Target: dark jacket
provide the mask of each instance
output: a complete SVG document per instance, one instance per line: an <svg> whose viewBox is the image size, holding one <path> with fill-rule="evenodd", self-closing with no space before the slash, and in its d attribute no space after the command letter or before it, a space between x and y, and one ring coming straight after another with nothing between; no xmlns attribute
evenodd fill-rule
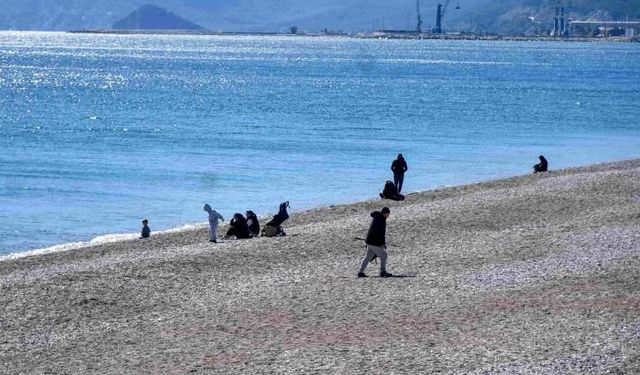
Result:
<svg viewBox="0 0 640 375"><path fill-rule="evenodd" d="M406 162L404 158L396 158L398 159L394 160L391 166L391 169L395 175L403 175L408 169L407 163Z"/></svg>
<svg viewBox="0 0 640 375"><path fill-rule="evenodd" d="M282 202L279 207L279 211L278 216L280 216L283 220L284 221L288 219L289 217L287 210L287 202Z"/></svg>
<svg viewBox="0 0 640 375"><path fill-rule="evenodd" d="M234 230L234 235L239 239L245 239L252 238L245 218L241 215L234 215L234 218L231 220L230 225Z"/></svg>
<svg viewBox="0 0 640 375"><path fill-rule="evenodd" d="M259 235L260 231L260 226L259 221L256 215L252 212L250 212L247 216L247 223L249 227L250 232L255 236Z"/></svg>
<svg viewBox="0 0 640 375"><path fill-rule="evenodd" d="M288 203L284 202L280 204L280 205L278 214L274 215L270 221L265 224L268 226L278 227L284 223L289 217L289 215L287 211L287 204Z"/></svg>
<svg viewBox="0 0 640 375"><path fill-rule="evenodd" d="M373 219L368 231L366 240L366 244L381 247L386 245L386 219L382 213L377 211L371 213L371 216Z"/></svg>
<svg viewBox="0 0 640 375"><path fill-rule="evenodd" d="M548 170L548 162L545 158L541 156L540 158L540 162L539 167L540 165L540 171L545 172Z"/></svg>
<svg viewBox="0 0 640 375"><path fill-rule="evenodd" d="M149 238L151 233L151 231L149 227L147 226L143 226L141 233L141 238Z"/></svg>
<svg viewBox="0 0 640 375"><path fill-rule="evenodd" d="M540 161L541 162L533 166L534 172L534 173L543 172L547 172L548 170L548 162L544 156L541 156L539 157Z"/></svg>
<svg viewBox="0 0 640 375"><path fill-rule="evenodd" d="M384 187L383 190L383 196L389 199L393 199L398 193L396 186L392 182L388 181L389 182L386 182Z"/></svg>

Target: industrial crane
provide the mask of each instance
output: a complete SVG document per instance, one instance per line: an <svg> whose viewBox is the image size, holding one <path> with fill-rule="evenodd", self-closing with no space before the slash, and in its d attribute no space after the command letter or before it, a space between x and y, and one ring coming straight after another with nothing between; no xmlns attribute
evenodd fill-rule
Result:
<svg viewBox="0 0 640 375"><path fill-rule="evenodd" d="M446 0L445 4L444 5L440 4L437 4L437 9L436 26L432 31L433 33L440 34L442 33L442 21L447 11L448 7L450 3L450 0ZM459 3L456 8L457 9L459 9Z"/></svg>
<svg viewBox="0 0 640 375"><path fill-rule="evenodd" d="M420 5L420 0L416 0L418 22L417 25L417 33L422 33L422 24L423 22L421 18Z"/></svg>
<svg viewBox="0 0 640 375"><path fill-rule="evenodd" d="M436 27L431 32L439 34L443 32L442 27L442 21L445 15L450 4L451 0L446 0L445 4L437 4L437 10ZM422 33L422 26L423 22L421 18L420 4L420 0L416 0L417 18L417 30L416 28L417 33ZM461 9L460 2L461 1L457 1L455 8L457 10Z"/></svg>

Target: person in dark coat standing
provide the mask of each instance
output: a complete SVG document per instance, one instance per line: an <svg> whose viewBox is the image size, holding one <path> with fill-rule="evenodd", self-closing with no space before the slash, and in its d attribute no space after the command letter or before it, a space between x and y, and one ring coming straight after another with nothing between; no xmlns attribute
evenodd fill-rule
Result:
<svg viewBox="0 0 640 375"><path fill-rule="evenodd" d="M548 170L548 162L544 156L542 155L539 156L540 163L537 164L533 166L534 171L534 175L536 173L543 172L547 172Z"/></svg>
<svg viewBox="0 0 640 375"><path fill-rule="evenodd" d="M394 175L394 183L396 187L398 193L401 193L404 179L404 175L407 170L408 172L408 167L405 159L402 154L398 154L397 159L393 161L392 166L391 164L391 169Z"/></svg>
<svg viewBox="0 0 640 375"><path fill-rule="evenodd" d="M366 253L364 258L362 261L358 275L359 278L368 277L364 272L367 266L372 260L376 256L380 258L380 277L391 277L392 275L386 271L387 256L386 247L386 221L390 214L389 208L385 207L380 211L375 211L370 215L373 219L368 231L367 236L365 241L366 245Z"/></svg>

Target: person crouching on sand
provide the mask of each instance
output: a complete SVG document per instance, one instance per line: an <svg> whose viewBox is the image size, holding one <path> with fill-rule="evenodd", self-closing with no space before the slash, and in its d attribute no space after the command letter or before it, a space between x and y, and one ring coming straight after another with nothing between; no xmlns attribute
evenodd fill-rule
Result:
<svg viewBox="0 0 640 375"><path fill-rule="evenodd" d="M230 238L234 236L238 239L247 239L252 238L247 222L244 216L239 213L235 213L229 224L230 227L226 234L225 238Z"/></svg>
<svg viewBox="0 0 640 375"><path fill-rule="evenodd" d="M209 224L209 241L217 244L217 231L219 220L224 221L224 219L217 211L213 210L209 204L205 204L204 209L208 214Z"/></svg>
<svg viewBox="0 0 640 375"><path fill-rule="evenodd" d="M540 163L537 164L533 166L534 171L534 175L536 173L543 172L547 172L548 170L548 162L546 158L542 155L539 156Z"/></svg>
<svg viewBox="0 0 640 375"><path fill-rule="evenodd" d="M396 188L395 184L389 180L387 180L384 185L383 192L379 193L379 194L382 199L388 199L398 201L403 201L405 198L405 196L399 193Z"/></svg>
<svg viewBox="0 0 640 375"><path fill-rule="evenodd" d="M366 253L364 258L362 261L358 275L359 278L368 277L364 272L366 268L375 256L380 257L380 277L390 277L394 276L386 271L387 256L386 247L386 221L390 214L389 208L385 207L379 212L375 211L370 215L373 219L369 228L365 242L366 244Z"/></svg>
<svg viewBox="0 0 640 375"><path fill-rule="evenodd" d="M139 238L145 239L150 237L151 231L148 225L148 221L147 219L143 219L142 222L143 228L142 226L141 237Z"/></svg>

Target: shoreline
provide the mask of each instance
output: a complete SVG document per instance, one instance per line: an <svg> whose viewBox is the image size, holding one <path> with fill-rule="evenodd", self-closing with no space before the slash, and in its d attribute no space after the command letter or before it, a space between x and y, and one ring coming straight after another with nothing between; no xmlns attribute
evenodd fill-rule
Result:
<svg viewBox="0 0 640 375"><path fill-rule="evenodd" d="M97 235L91 239L65 242L39 248L10 252L6 254L0 254L0 262L28 257L37 256L70 251L76 251L101 245L105 245L122 242L123 243L140 240L138 232L126 232L120 233L115 232ZM197 222L177 225L177 226L152 232L152 236L161 236L167 234L178 234L182 232L195 232L203 230L208 230L208 225L206 221ZM431 189L405 192L405 195L417 194L444 189L487 183L526 176L527 175L516 175L471 182L458 185L447 185L435 187ZM299 211L290 211L290 214L303 213L311 212L337 206L356 205L354 204L372 202L380 199L373 197L350 202L334 203L323 204ZM272 217L259 217L261 226ZM219 227L220 231L226 230L228 226L222 223ZM605 163L615 163L616 161L593 164L598 165ZM568 169L581 168L579 167L568 167Z"/></svg>
<svg viewBox="0 0 640 375"><path fill-rule="evenodd" d="M140 239L140 233L112 233L100 235L85 241L75 241L62 243L45 247L13 252L0 255L0 262L18 259L28 257L38 256L56 253L80 250L97 246L123 242L135 241ZM200 230L208 227L204 221L200 223L186 224L163 230L152 232L152 235L161 235Z"/></svg>
<svg viewBox="0 0 640 375"><path fill-rule="evenodd" d="M0 305L4 306L0 324L0 359L7 373L190 373L213 374L246 373L442 373L447 374L636 373L640 366L640 231L640 158L520 176L408 194L404 202L372 200L293 213L284 226L289 236L209 244L205 228L159 235L148 240L107 243L73 251L55 253L0 262ZM388 205L392 212L387 224L389 271L398 277L378 278L379 264L369 264L366 278L355 277L365 249L353 238L365 234L371 221L368 213Z"/></svg>
<svg viewBox="0 0 640 375"><path fill-rule="evenodd" d="M73 34L131 35L159 35L204 36L271 36L294 37L318 37L364 39L414 40L454 40L477 41L520 41L569 42L598 42L635 43L640 42L640 37L597 37L575 36L564 37L542 36L509 35L464 33L448 34L442 34L386 31L326 34L322 33L302 33L294 34L283 32L234 32L186 30L130 30L96 29L94 30L71 30L66 32Z"/></svg>
<svg viewBox="0 0 640 375"><path fill-rule="evenodd" d="M0 262L9 261L29 257L45 256L51 254L88 249L98 246L136 241L140 241L139 232L133 233L110 233L102 234L88 240L66 242L45 247L13 252L0 255ZM455 185L447 185L435 187L431 189L406 192L405 195L419 195L451 189L456 190L472 186L495 183L527 177L529 174L518 175L501 177ZM152 237L186 234L208 231L208 225L205 221L183 224L169 228L152 232ZM372 197L351 202L333 203L324 204L299 211L290 211L290 215L304 215L332 208L380 202L393 202L388 200L381 200L376 197ZM594 164L579 166L573 166L551 171L549 173L560 173L579 169L603 166L626 162L632 162L640 159L624 159L626 160L599 162ZM228 229L228 224L221 223L219 227L219 235ZM259 218L261 226L272 216L266 216ZM207 238L203 236L203 241Z"/></svg>

